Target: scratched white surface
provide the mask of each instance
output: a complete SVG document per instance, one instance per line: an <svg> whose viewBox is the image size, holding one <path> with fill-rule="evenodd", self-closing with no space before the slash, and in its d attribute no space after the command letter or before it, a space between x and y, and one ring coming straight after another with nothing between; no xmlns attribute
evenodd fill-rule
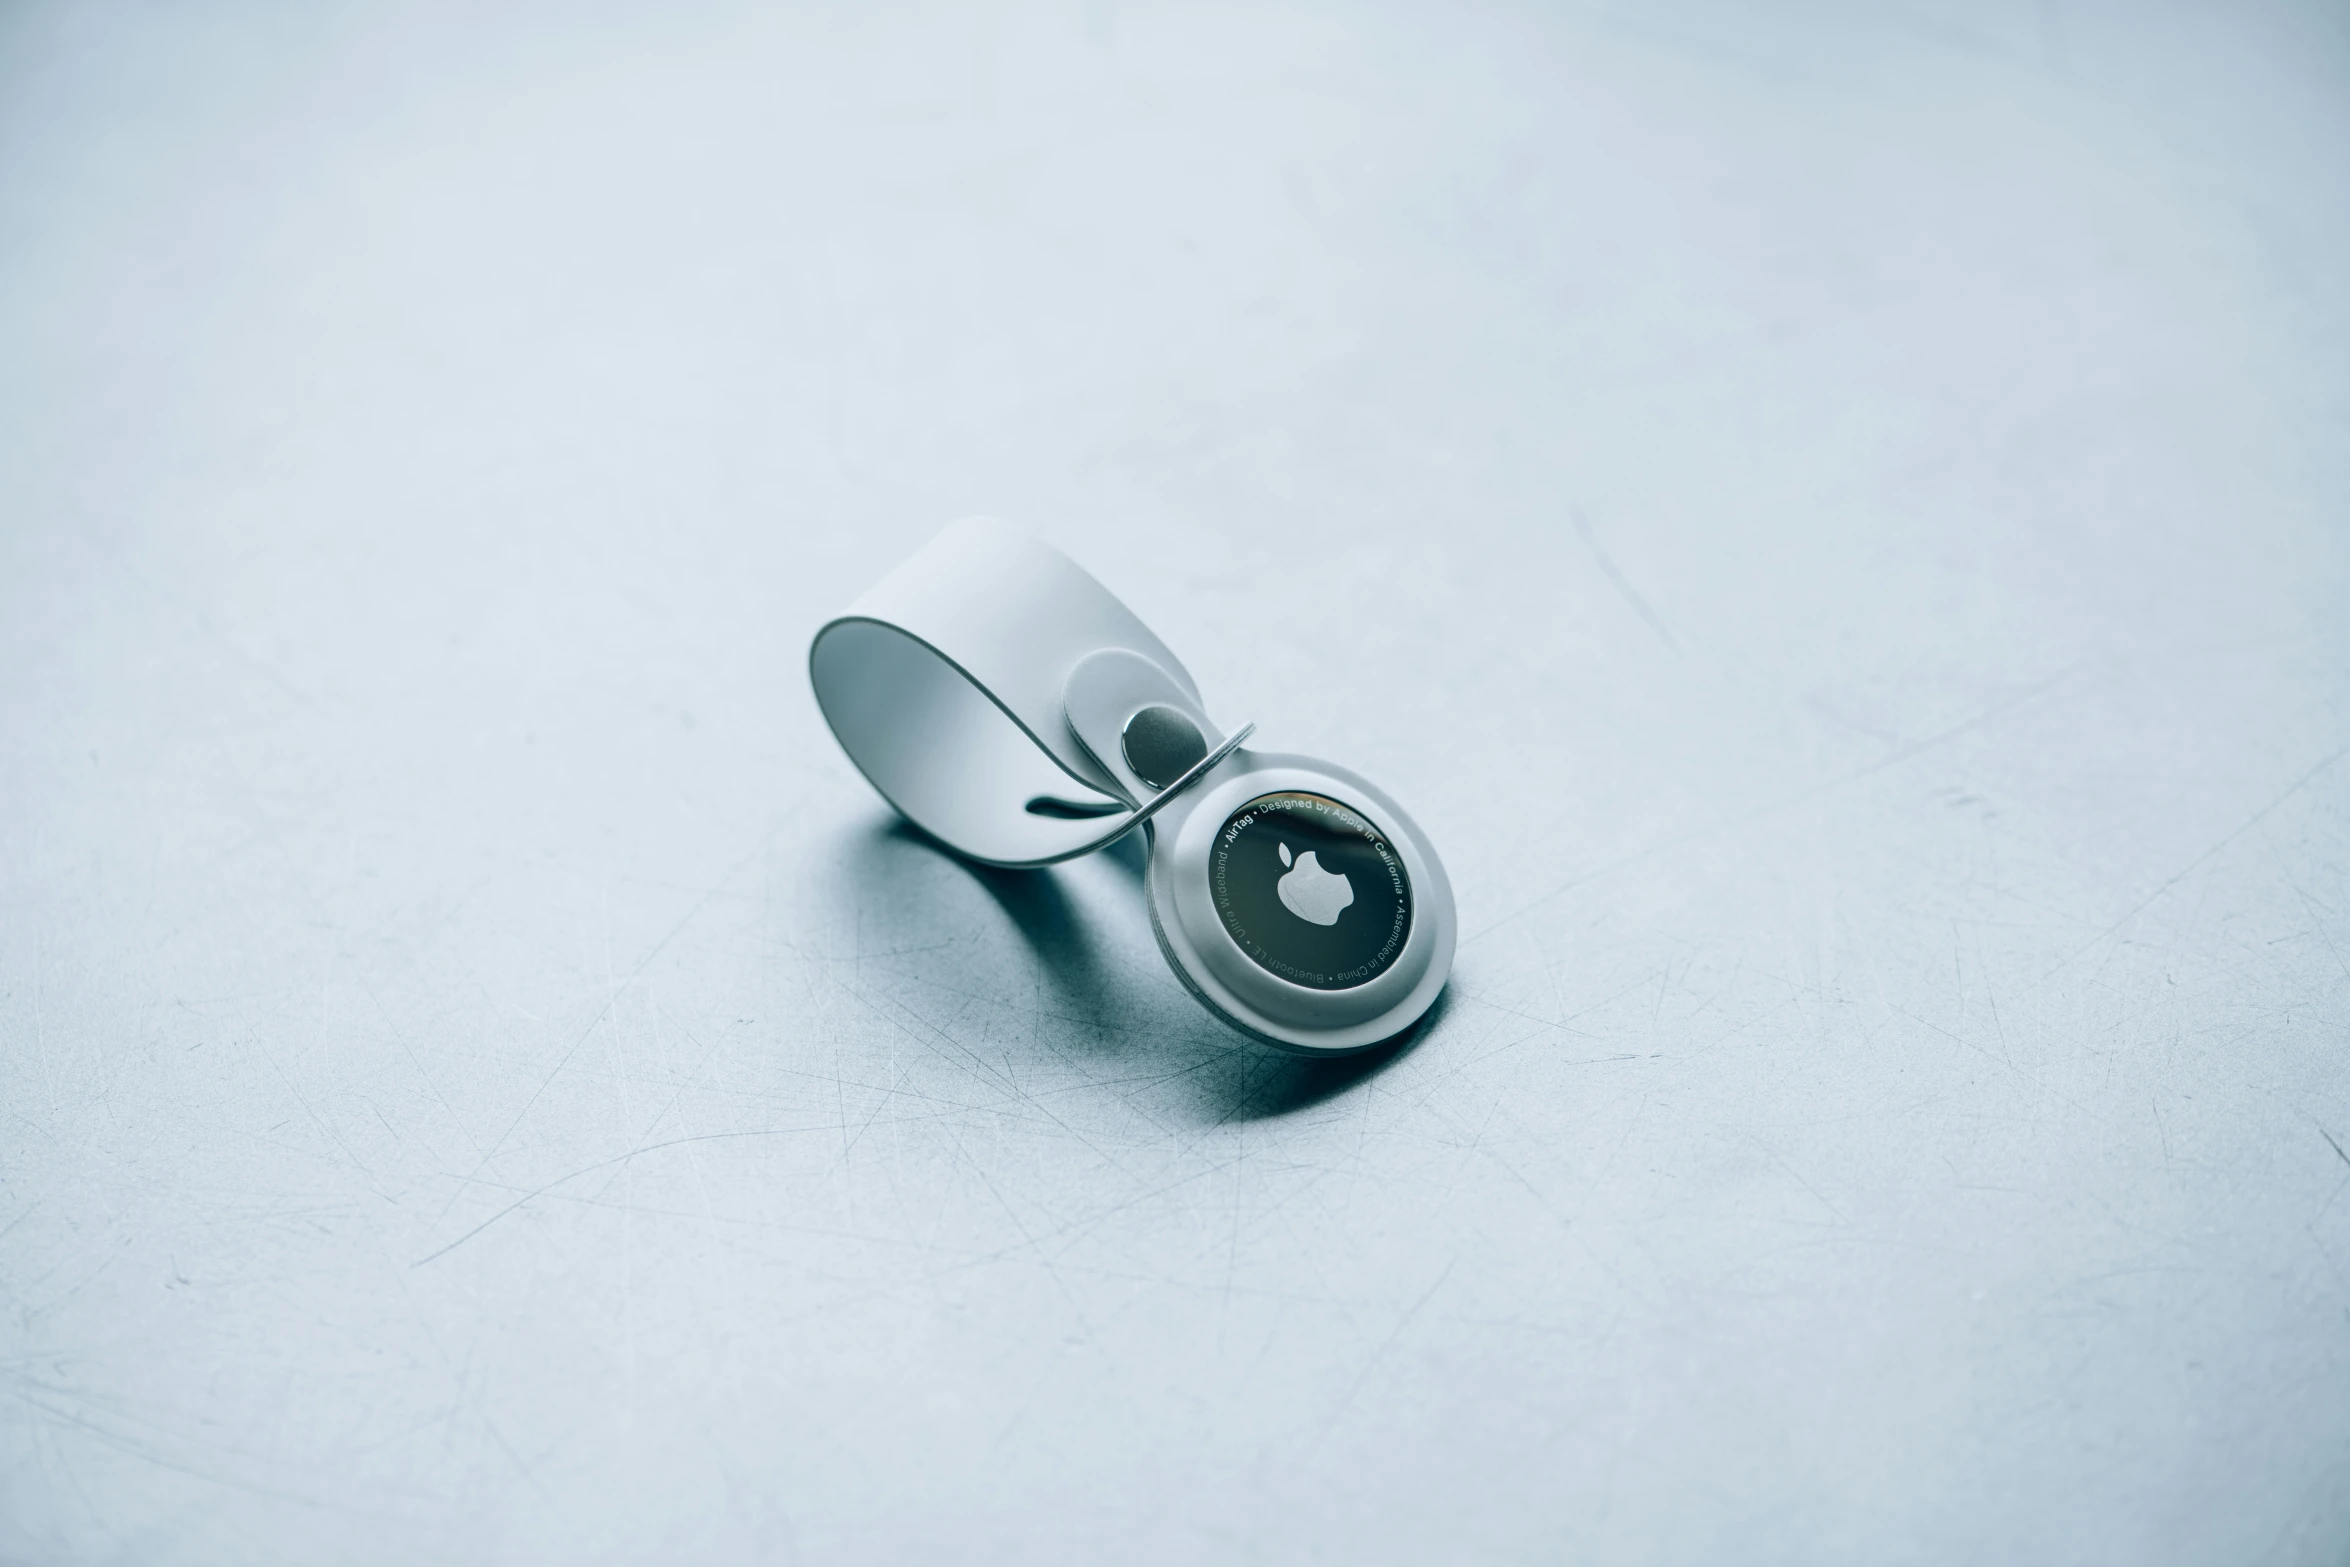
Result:
<svg viewBox="0 0 2350 1567"><path fill-rule="evenodd" d="M2339 6L1730 5L507 12L13 6L0 23L0 1553L24 1562L995 1561L2342 1563L2350 1538L2350 33ZM1161 966L1126 853L1038 877L979 876L900 834L821 729L801 664L811 628L952 515L1012 516L1076 552L1187 656L1217 714L1386 780L1446 851L1465 931L1448 1003L1414 1048L1363 1070L1298 1066L1219 1030Z"/></svg>

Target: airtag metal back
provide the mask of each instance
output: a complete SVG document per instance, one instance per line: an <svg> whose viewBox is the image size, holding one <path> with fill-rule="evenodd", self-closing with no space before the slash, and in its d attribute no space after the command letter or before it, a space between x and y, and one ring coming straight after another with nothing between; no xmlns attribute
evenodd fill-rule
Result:
<svg viewBox="0 0 2350 1567"><path fill-rule="evenodd" d="M1445 985L1456 936L1450 884L1425 836L1395 802L1361 776L1316 758L1237 750L1154 821L1147 883L1154 931L1171 965L1197 998L1237 1027L1270 1043L1304 1054L1342 1054L1391 1040L1420 1020Z"/></svg>
<svg viewBox="0 0 2350 1567"><path fill-rule="evenodd" d="M1325 991L1353 989L1388 971L1404 950L1412 920L1411 884L1401 858L1379 829L1358 811L1325 795L1288 790L1259 796L1232 813L1218 833L1209 863L1209 890L1223 928L1244 953L1271 973L1298 985Z"/></svg>

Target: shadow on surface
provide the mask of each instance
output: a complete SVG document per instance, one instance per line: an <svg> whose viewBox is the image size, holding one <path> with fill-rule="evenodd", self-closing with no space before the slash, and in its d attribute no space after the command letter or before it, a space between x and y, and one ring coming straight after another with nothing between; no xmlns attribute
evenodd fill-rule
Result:
<svg viewBox="0 0 2350 1567"><path fill-rule="evenodd" d="M928 907L909 884L909 871L918 864L925 876L941 864L957 867L987 892L1020 935L1052 1000L1050 1012L1084 1032L1088 1056L1119 1056L1143 1072L1142 1086L1165 1085L1209 1123L1269 1119L1311 1108L1362 1084L1411 1052L1444 1012L1444 996L1416 1027L1394 1040L1355 1055L1319 1059L1291 1055L1232 1031L1189 996L1171 973L1167 985L1143 985L1104 954L1102 932L1054 869L1004 870L968 862L900 818L860 835L854 873L885 910L902 904L907 937L920 936ZM1140 899L1149 860L1141 834L1131 834L1100 853L1132 882L1132 895ZM1124 1076L1100 1084L1104 1092L1133 1098L1137 1079Z"/></svg>
<svg viewBox="0 0 2350 1567"><path fill-rule="evenodd" d="M1052 869L1006 870L967 861L903 819L894 818L861 835L854 870L864 888L890 893L903 886L918 866L921 877L950 866L971 878L1005 914L1034 959L1037 972L1053 998L1055 1015L1107 1031L1128 1032L1111 1021L1119 1012L1147 1008L1149 998L1133 994L1103 955L1098 933L1063 880ZM906 899L907 934L915 934L932 910ZM888 908L901 899L885 895L880 901ZM1103 852L1115 855L1122 845Z"/></svg>
<svg viewBox="0 0 2350 1567"><path fill-rule="evenodd" d="M1321 1059L1292 1055L1265 1046L1260 1070L1249 1074L1243 1091L1235 1096L1228 1118L1235 1120L1270 1119L1308 1109L1362 1084L1410 1054L1442 1017L1451 996L1447 988L1415 1026L1395 1039L1355 1054Z"/></svg>
<svg viewBox="0 0 2350 1567"><path fill-rule="evenodd" d="M1052 988L1088 1012L1104 1001L1111 983L1086 920L1070 899L1065 886L1048 869L1017 872L954 860L982 886L1008 916L1037 960L1038 967Z"/></svg>

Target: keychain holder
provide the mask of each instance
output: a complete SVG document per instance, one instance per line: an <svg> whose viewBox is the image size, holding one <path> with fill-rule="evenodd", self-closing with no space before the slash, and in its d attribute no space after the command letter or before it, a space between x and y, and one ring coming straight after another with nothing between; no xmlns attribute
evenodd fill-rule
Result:
<svg viewBox="0 0 2350 1567"><path fill-rule="evenodd" d="M1450 886L1433 848L1402 808L1359 774L1313 758L1245 749L1253 724L1223 732L1208 716L1189 672L1127 607L1062 553L998 522L978 518L953 524L817 633L810 650L810 676L825 718L855 766L904 817L956 853L994 867L1037 868L1091 853L1140 827L1148 842L1147 894L1154 932L1170 965L1199 1001L1236 1028L1284 1049L1317 1056L1355 1051L1401 1034L1425 1014L1448 977L1457 929Z"/></svg>

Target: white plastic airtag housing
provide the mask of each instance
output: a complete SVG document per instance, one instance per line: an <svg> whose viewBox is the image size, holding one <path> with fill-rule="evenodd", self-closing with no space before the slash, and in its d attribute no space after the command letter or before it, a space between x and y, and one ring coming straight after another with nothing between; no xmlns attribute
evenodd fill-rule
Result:
<svg viewBox="0 0 2350 1567"><path fill-rule="evenodd" d="M907 818L956 853L995 867L1038 868L1093 852L1140 827L1149 847L1147 893L1153 928L1169 964L1196 998L1232 1026L1282 1049L1309 1055L1349 1054L1395 1037L1424 1017L1448 978L1456 931L1452 892L1432 844L1398 804L1360 775L1314 758L1242 749L1253 725L1224 731L1208 717L1196 686L1178 660L1121 602L1061 553L997 522L972 518L951 526L816 633L809 652L810 678L825 718L855 766Z"/></svg>
<svg viewBox="0 0 2350 1567"><path fill-rule="evenodd" d="M1407 1029L1427 1012L1448 979L1456 938L1455 901L1441 864L1418 826L1387 794L1353 771L1308 756L1248 751L1241 748L1146 825L1152 841L1146 880L1153 928L1165 957L1196 998L1237 1028L1279 1048L1306 1055L1342 1055L1377 1045ZM1342 989L1309 988L1276 975L1246 953L1220 920L1210 892L1211 863L1219 835L1235 812L1262 796L1283 793L1325 796L1371 821L1392 845L1408 876L1412 903L1409 932L1394 962L1364 984Z"/></svg>

